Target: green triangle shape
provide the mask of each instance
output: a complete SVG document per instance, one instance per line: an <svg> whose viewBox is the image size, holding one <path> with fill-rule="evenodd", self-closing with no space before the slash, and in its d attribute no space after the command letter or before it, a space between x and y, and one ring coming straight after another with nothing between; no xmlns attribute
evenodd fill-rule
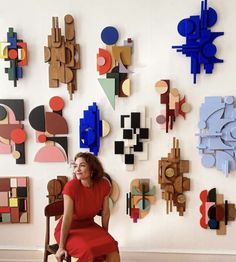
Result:
<svg viewBox="0 0 236 262"><path fill-rule="evenodd" d="M106 95L110 103L114 110L115 110L115 79L111 79L102 78L98 79L98 80Z"/></svg>

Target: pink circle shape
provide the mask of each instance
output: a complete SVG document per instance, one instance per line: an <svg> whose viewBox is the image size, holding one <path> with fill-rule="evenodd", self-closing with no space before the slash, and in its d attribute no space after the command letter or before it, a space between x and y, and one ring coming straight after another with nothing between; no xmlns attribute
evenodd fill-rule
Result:
<svg viewBox="0 0 236 262"><path fill-rule="evenodd" d="M158 115L156 118L156 122L159 124L164 124L166 121L166 117L163 115Z"/></svg>
<svg viewBox="0 0 236 262"><path fill-rule="evenodd" d="M105 65L105 58L103 57L98 57L97 60L97 64L98 66L102 66Z"/></svg>

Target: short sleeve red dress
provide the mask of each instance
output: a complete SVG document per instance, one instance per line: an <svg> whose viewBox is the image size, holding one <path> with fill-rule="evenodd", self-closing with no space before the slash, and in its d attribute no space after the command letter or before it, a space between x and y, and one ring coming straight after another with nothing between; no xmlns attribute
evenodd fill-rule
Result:
<svg viewBox="0 0 236 262"><path fill-rule="evenodd" d="M72 222L66 244L66 249L71 256L79 259L78 262L86 262L100 256L117 251L118 253L118 244L108 232L100 226L94 222L94 218L102 209L104 197L108 195L110 191L110 185L106 178L95 180L92 187L84 187L79 179L74 178L65 185L63 192L63 194L70 196L73 201L74 206ZM55 239L59 244L61 228L62 217L55 228Z"/></svg>

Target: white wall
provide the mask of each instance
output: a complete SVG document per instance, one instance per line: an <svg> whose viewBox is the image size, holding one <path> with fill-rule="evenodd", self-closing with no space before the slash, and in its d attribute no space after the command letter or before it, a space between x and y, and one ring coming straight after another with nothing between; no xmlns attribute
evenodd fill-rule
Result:
<svg viewBox="0 0 236 262"><path fill-rule="evenodd" d="M227 227L227 236L216 236L214 231L202 229L199 225L200 214L198 210L200 205L199 194L201 190L216 187L231 203L236 201L235 183L236 185L235 171L226 179L223 174L215 169L206 169L201 166L196 137L199 107L206 95L234 95L236 50L235 46L236 34L234 28L236 3L232 0L219 0L209 1L209 4L217 10L219 20L212 30L224 31L225 35L216 40L218 48L217 56L225 60L224 64L217 64L212 75L201 74L198 78L198 84L194 86L190 72L190 60L171 49L171 45L184 43L184 39L177 34L176 26L180 20L191 15L198 15L200 10L200 0L148 0L93 1L89 0L43 0L37 1L22 0L20 1L2 1L0 8L0 40L5 41L8 27L14 27L20 38L27 42L29 50L29 66L23 70L25 77L19 81L17 89L9 82L3 68L0 71L0 98L21 98L25 100L25 112L27 117L31 109L40 104L47 105L49 98L55 95L61 95L67 103L63 113L70 125L69 150L71 158L78 151L77 124L78 118L82 116L84 109L94 101L99 105L103 118L110 122L112 130L111 134L103 140L99 156L106 170L119 184L121 192L120 198L113 211L110 228L111 232L118 241L122 249L129 250L230 253L235 253L236 223L232 222ZM46 187L48 181L58 175L71 175L71 170L67 164L42 164L33 162L34 155L41 146L35 143L34 132L26 118L25 125L28 135L26 146L27 165L16 165L14 159L7 155L0 155L0 176L29 176L31 184L31 224L0 225L0 248L14 248L33 249L42 248L44 241L44 220L43 209L47 202L46 196L47 192ZM116 99L116 111L113 111L97 80L96 63L96 51L104 45L100 39L100 32L107 25L117 26L120 33L120 43L129 36L134 40L133 70L132 81L133 90L130 99ZM66 88L48 89L48 65L44 63L43 45L47 45L47 36L50 32L52 16L59 16L60 26L64 27L63 18L66 13L73 14L76 24L77 42L81 44L82 69L78 71L78 89L72 102L68 100ZM191 191L186 193L187 199L187 209L184 217L179 217L177 211L167 216L165 210L165 201L161 199L161 194L157 181L157 161L170 151L173 135L180 139L182 158L190 160L190 173L186 175L191 178ZM137 105L147 105L147 112L152 121L149 161L138 163L134 172L126 172L120 157L113 153L113 141L120 138L118 134L120 114L129 112ZM186 120L177 119L174 130L167 134L160 130L155 122L155 118L163 107L159 102L159 95L155 92L154 83L160 79L170 79L172 87L178 88L182 94L186 94L187 99L192 105L193 109ZM125 195L129 190L130 180L137 178L149 177L157 187L157 201L146 218L134 225L125 212Z"/></svg>

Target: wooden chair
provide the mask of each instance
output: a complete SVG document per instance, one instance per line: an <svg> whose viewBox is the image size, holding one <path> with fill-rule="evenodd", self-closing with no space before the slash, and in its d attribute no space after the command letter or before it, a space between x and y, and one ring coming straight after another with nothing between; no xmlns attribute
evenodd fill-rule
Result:
<svg viewBox="0 0 236 262"><path fill-rule="evenodd" d="M54 254L55 255L59 247L58 244L51 244L50 246L50 222L51 218L57 216L61 216L63 213L64 208L63 207L63 200L60 200L53 203L48 204L45 208L44 212L46 217L46 228L45 243L44 258L43 262L48 262L48 256L52 254ZM69 255L68 254L67 259L64 258L62 259L68 262L71 262L71 256Z"/></svg>

